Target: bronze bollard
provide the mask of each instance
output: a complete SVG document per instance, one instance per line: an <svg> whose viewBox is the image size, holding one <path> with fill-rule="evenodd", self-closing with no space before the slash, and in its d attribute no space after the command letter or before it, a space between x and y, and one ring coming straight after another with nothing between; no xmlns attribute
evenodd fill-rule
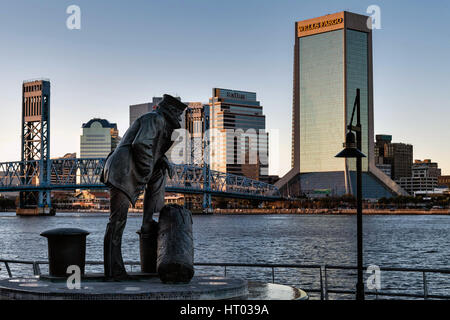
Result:
<svg viewBox="0 0 450 320"><path fill-rule="evenodd" d="M136 232L139 234L140 240L140 256L141 272L146 273L156 273L157 247L158 228L158 224L156 221L152 220L149 225L148 230L140 230Z"/></svg>
<svg viewBox="0 0 450 320"><path fill-rule="evenodd" d="M75 265L79 267L82 275L84 274L85 266L86 237L90 232L76 228L58 228L56 229L48 230L41 233L41 236L46 237L48 241L49 271L49 276L60 277L67 277L67 268L71 265Z"/></svg>
<svg viewBox="0 0 450 320"><path fill-rule="evenodd" d="M164 206L160 212L158 233L157 268L157 272L161 281L165 283L189 283L194 274L194 268L193 264L194 254L193 236L192 229L192 215L190 211L178 205L171 204Z"/></svg>

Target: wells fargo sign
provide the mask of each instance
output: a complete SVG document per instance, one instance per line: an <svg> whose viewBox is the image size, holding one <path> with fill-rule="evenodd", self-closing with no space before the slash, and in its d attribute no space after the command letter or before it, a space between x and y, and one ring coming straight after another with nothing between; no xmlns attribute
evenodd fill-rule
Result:
<svg viewBox="0 0 450 320"><path fill-rule="evenodd" d="M297 36L300 37L318 33L341 29L344 27L344 16L343 12L335 14L307 20L301 21L297 23Z"/></svg>

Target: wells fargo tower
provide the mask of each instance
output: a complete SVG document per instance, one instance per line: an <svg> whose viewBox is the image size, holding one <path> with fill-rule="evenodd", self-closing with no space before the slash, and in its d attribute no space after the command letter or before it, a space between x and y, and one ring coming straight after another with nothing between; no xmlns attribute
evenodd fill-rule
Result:
<svg viewBox="0 0 450 320"><path fill-rule="evenodd" d="M292 137L292 170L276 183L285 195L294 196L305 195L310 196L327 194L338 195L353 193L356 183L356 159L335 158L336 154L341 151L345 140L346 125L351 117L357 87L361 91L362 152L368 156L363 159L363 198L389 197L404 191L374 165L374 151L372 48L372 31L369 17L345 11L295 23L293 102Z"/></svg>

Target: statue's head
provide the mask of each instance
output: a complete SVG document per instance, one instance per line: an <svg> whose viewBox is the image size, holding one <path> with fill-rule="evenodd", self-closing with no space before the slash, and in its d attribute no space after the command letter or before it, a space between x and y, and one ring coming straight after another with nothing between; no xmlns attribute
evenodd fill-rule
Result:
<svg viewBox="0 0 450 320"><path fill-rule="evenodd" d="M158 111L164 114L165 116L171 123L174 128L180 128L181 117L184 111L187 107L187 105L183 103L179 100L168 94L163 94L163 100L158 103Z"/></svg>

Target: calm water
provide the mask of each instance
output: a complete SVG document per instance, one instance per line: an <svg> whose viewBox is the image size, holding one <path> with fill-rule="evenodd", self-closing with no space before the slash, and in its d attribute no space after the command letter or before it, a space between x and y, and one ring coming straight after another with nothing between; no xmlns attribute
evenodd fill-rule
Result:
<svg viewBox="0 0 450 320"><path fill-rule="evenodd" d="M211 215L207 216L194 216L195 262L276 263L322 264L356 265L356 216L300 215ZM375 264L379 266L404 267L448 268L450 259L450 216L364 216L364 253L365 264ZM46 239L38 235L45 230L61 227L75 227L85 229L91 233L87 239L86 260L102 260L103 236L108 218L108 214L96 213L58 213L53 217L16 217L14 213L0 213L0 257L14 259L47 260L47 246ZM409 275L382 272L382 290L422 292L422 274ZM293 284L306 288L318 287L319 275L317 270L308 270L276 269L275 282ZM123 239L123 252L124 260L139 261L138 237L136 233L141 223L141 215L130 213ZM259 280L272 281L271 270L234 268L227 270L229 276L237 275ZM350 289L354 284L354 272L329 272L330 287ZM438 276L428 275L430 293L450 295L450 276ZM197 272L223 273L223 268L197 268ZM19 266L13 266L13 273L26 272ZM93 271L100 271L102 267L91 267ZM6 272L3 267L0 276L5 276Z"/></svg>

